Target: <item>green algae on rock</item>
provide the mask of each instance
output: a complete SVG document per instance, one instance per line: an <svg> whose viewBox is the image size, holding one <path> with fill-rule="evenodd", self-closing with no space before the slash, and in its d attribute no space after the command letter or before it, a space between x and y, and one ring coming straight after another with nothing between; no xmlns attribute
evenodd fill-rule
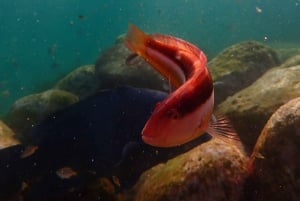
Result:
<svg viewBox="0 0 300 201"><path fill-rule="evenodd" d="M269 70L261 77L250 86L240 91L227 99L218 106L217 110L231 119L234 126L238 133L241 133L240 137L248 149L251 151L261 130L264 126L268 119L272 114L275 111L282 105L292 99L300 96L300 65L297 66L287 67L288 68L277 67Z"/></svg>
<svg viewBox="0 0 300 201"><path fill-rule="evenodd" d="M26 138L26 134L33 126L41 121L50 114L78 101L78 97L68 92L56 89L52 89L43 92L26 96L19 99L13 104L8 113L6 119L8 124L15 130L16 134L19 138Z"/></svg>
<svg viewBox="0 0 300 201"><path fill-rule="evenodd" d="M226 200L231 201L235 200L237 201L243 189L243 183L248 173L247 166L248 159L244 152L232 145L230 145L218 139L212 138L211 140L198 146L191 150L170 160L164 164L160 164L143 173L133 190L128 196L127 200L146 201L196 201L200 200L205 201Z"/></svg>
<svg viewBox="0 0 300 201"><path fill-rule="evenodd" d="M85 65L80 67L79 67L70 73L58 82L54 88L70 92L76 95L81 99L93 94L99 89L99 80L96 75L95 73L95 69L94 65Z"/></svg>
<svg viewBox="0 0 300 201"><path fill-rule="evenodd" d="M97 60L95 67L96 73L100 83L100 88L113 88L117 86L128 85L136 87L148 88L166 91L168 88L168 84L159 73L154 70L149 64L139 57L135 58L133 64L129 65L126 64L126 60L128 56L132 54L125 46L123 43L123 38L121 37L116 44L102 53Z"/></svg>
<svg viewBox="0 0 300 201"><path fill-rule="evenodd" d="M272 49L258 42L254 41L246 41L231 46L224 50L209 62L208 66L212 74L213 79L215 83L215 99L216 105L222 101L227 97L231 95L245 87L248 86L267 70L271 67L278 66L280 63L276 52Z"/></svg>
<svg viewBox="0 0 300 201"><path fill-rule="evenodd" d="M298 97L281 106L270 118L262 131L258 139L254 149L254 156L258 155L262 157L253 157L253 178L255 185L252 185L252 191L257 193L254 194L253 201L264 200L280 201L283 200L296 201L300 200L300 163L299 159L300 149L300 97Z"/></svg>

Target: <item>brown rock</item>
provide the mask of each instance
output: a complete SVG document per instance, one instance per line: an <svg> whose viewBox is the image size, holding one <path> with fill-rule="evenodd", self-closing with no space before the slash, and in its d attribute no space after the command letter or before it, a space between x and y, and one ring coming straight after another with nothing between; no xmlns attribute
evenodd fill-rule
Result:
<svg viewBox="0 0 300 201"><path fill-rule="evenodd" d="M288 59L282 64L281 63L281 67L289 67L293 66L300 65L300 54L293 56Z"/></svg>
<svg viewBox="0 0 300 201"><path fill-rule="evenodd" d="M143 201L200 201L198 200L206 201L225 200L229 201L238 199L243 189L242 188L244 180L248 173L246 168L247 162L247 158L241 150L218 139L213 138L209 141L196 147L193 149L175 158L170 160L165 164L160 164L145 172L143 174L133 190L133 195L129 196L128 200Z"/></svg>
<svg viewBox="0 0 300 201"><path fill-rule="evenodd" d="M95 73L95 69L94 65L86 65L78 68L73 71L66 76L62 79L56 84L55 88L58 89L70 92L76 95L81 99L93 94L99 89L99 81Z"/></svg>
<svg viewBox="0 0 300 201"><path fill-rule="evenodd" d="M255 191L253 201L264 200L281 201L283 200L296 201L300 200L300 162L299 158L300 150L300 97L298 97L281 106L270 118L261 133L255 146L254 152L257 157L254 157L253 168L254 173L253 178L255 185L252 185L253 191Z"/></svg>
<svg viewBox="0 0 300 201"><path fill-rule="evenodd" d="M159 73L155 71L152 67L141 58L138 57L133 60L131 65L127 65L126 62L127 57L132 54L125 46L122 39L119 39L117 43L112 47L103 52L98 59L95 67L98 78L100 82L100 88L113 88L117 86L124 85L129 85L137 87L157 89L160 90L168 90L168 82L165 81Z"/></svg>
<svg viewBox="0 0 300 201"><path fill-rule="evenodd" d="M15 133L3 122L0 119L0 150L4 148L18 144L19 144L19 141L14 137Z"/></svg>
<svg viewBox="0 0 300 201"><path fill-rule="evenodd" d="M229 117L238 133L241 133L240 137L248 149L248 150L252 150L253 147L260 132L268 119L276 109L290 100L300 96L300 65L286 68L277 67L272 69L267 72L250 86L233 95L234 96L228 98L218 106L218 111L223 114Z"/></svg>
<svg viewBox="0 0 300 201"><path fill-rule="evenodd" d="M274 48L278 54L281 61L285 62L288 59L296 55L300 54L300 49L299 45L298 45L294 43L278 43L276 44L274 43L270 45Z"/></svg>
<svg viewBox="0 0 300 201"><path fill-rule="evenodd" d="M23 97L19 99L13 104L8 113L6 119L8 124L15 130L18 137L22 138L26 137L27 132L36 124L52 113L78 101L78 97L68 92L56 89L48 90L44 92L30 95Z"/></svg>
<svg viewBox="0 0 300 201"><path fill-rule="evenodd" d="M209 62L208 66L212 74L214 82L215 94L215 103L217 104L224 100L227 97L244 88L252 83L267 70L271 67L278 66L280 63L276 52L270 48L258 42L254 41L246 41L231 46L224 50L218 55Z"/></svg>

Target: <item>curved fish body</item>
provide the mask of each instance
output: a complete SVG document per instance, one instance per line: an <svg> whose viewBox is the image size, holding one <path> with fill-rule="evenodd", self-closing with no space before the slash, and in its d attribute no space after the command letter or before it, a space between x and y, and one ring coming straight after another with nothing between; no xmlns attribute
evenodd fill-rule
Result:
<svg viewBox="0 0 300 201"><path fill-rule="evenodd" d="M213 82L209 71L206 66L207 60L205 55L202 51L192 44L179 38L167 35L157 34L146 34L134 25L129 25L129 30L124 44L133 52L143 58L175 87L175 91L167 96L165 99L157 104L150 118L149 118L142 131L142 137L145 142L151 145L161 147L169 147L183 144L196 138L206 131L212 135L218 134L225 135L224 129L220 134L216 128L227 126L224 120L220 122L213 116L214 97ZM230 131L229 134L233 137L235 134Z"/></svg>

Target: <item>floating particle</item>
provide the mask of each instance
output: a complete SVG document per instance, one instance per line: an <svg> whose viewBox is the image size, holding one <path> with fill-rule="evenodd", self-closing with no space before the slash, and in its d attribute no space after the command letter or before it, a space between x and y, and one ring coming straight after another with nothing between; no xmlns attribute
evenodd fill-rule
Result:
<svg viewBox="0 0 300 201"><path fill-rule="evenodd" d="M262 13L262 9L261 8L256 6L256 12L258 13Z"/></svg>

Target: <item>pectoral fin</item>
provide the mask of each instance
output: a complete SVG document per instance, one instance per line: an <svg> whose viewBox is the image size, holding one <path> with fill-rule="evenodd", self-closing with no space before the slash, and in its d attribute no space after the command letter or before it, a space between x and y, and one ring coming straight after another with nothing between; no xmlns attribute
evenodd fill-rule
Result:
<svg viewBox="0 0 300 201"><path fill-rule="evenodd" d="M238 147L242 150L244 149L239 137L237 133L232 126L229 120L225 117L215 117L213 114L212 117L208 127L206 131L211 135L220 139L227 143L232 144Z"/></svg>

